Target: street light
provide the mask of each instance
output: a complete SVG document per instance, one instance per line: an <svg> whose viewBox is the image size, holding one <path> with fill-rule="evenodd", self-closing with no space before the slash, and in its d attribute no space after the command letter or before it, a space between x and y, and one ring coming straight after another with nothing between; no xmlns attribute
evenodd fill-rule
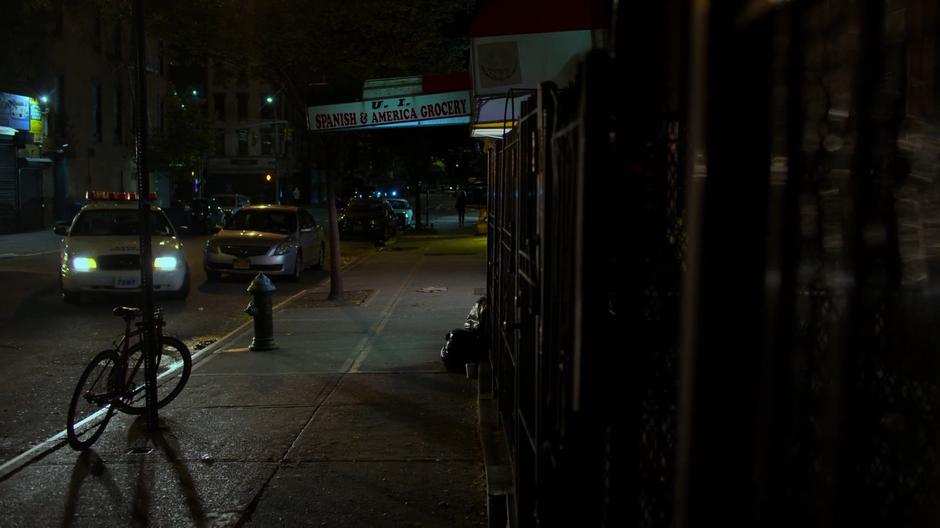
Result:
<svg viewBox="0 0 940 528"><path fill-rule="evenodd" d="M194 89L193 91L192 89L192 95L195 96L193 97L198 96L198 91Z"/></svg>
<svg viewBox="0 0 940 528"><path fill-rule="evenodd" d="M41 96L40 97L40 102L44 104L48 103L49 99L47 95L43 95Z"/></svg>
<svg viewBox="0 0 940 528"><path fill-rule="evenodd" d="M274 197L274 202L280 204L279 166L278 147L279 139L277 129L277 105L275 104L275 97L279 94L281 90L278 90L275 94L266 96L265 99L265 104L272 105L273 109L274 120L272 124L273 134L273 151L275 159ZM270 182L272 178L271 174L266 174L266 181Z"/></svg>

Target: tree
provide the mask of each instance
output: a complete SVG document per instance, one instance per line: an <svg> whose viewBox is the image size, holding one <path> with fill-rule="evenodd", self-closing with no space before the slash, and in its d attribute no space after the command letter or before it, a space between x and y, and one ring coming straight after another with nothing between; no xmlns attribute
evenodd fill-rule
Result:
<svg viewBox="0 0 940 528"><path fill-rule="evenodd" d="M171 87L166 99L164 121L164 128L154 132L151 139L151 147L150 166L152 170L164 170L169 173L176 189L184 188L184 182L191 189L191 171L198 171L204 164L205 158L213 151L214 127L212 122L206 114L204 103L196 100L183 100Z"/></svg>
<svg viewBox="0 0 940 528"><path fill-rule="evenodd" d="M389 2L382 0L199 0L165 0L161 2L150 2L149 30L162 37L175 57L212 58L215 63L246 71L251 75L274 82L292 102L295 113L284 117L301 127L305 126L305 106L348 101L359 98L363 80L374 78L466 70L469 60L468 31L478 0L412 0L408 2ZM346 170L349 153L356 143L353 138L333 137L316 139L307 134L306 139L321 147L319 165L327 170L331 236L331 298L342 297L338 228L335 216L336 191Z"/></svg>

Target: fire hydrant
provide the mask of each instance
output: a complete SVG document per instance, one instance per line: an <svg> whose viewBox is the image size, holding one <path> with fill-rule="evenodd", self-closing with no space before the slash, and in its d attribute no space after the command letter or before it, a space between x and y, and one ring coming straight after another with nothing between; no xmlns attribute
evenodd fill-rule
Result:
<svg viewBox="0 0 940 528"><path fill-rule="evenodd" d="M252 295L252 299L244 311L254 318L254 337L249 347L249 351L264 351L277 349L278 347L274 340L273 331L272 296L276 288L268 277L260 272L253 280L247 289L248 293Z"/></svg>

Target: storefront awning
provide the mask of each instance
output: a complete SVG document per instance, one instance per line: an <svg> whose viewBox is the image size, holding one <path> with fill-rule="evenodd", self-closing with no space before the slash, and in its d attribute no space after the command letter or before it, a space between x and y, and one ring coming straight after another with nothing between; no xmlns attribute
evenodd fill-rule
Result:
<svg viewBox="0 0 940 528"><path fill-rule="evenodd" d="M53 164L53 160L49 158L43 157L24 157L19 159L19 163L22 167L39 168L51 166Z"/></svg>

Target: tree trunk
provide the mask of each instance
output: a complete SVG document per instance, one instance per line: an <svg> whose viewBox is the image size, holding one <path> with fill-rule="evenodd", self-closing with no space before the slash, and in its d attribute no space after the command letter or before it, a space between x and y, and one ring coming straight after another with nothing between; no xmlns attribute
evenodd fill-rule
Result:
<svg viewBox="0 0 940 528"><path fill-rule="evenodd" d="M331 170L327 177L328 216L330 243L330 287L329 300L342 300L344 296L344 291L341 266L342 260L341 254L339 230L336 206L336 199L334 179L335 175Z"/></svg>

